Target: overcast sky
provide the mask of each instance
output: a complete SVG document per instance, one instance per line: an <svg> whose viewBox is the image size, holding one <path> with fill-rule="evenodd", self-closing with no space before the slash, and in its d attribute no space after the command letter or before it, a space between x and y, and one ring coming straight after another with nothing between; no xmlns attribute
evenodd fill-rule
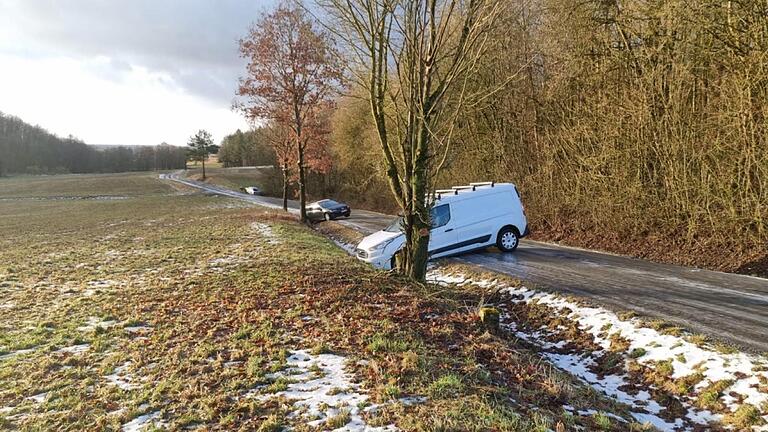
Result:
<svg viewBox="0 0 768 432"><path fill-rule="evenodd" d="M237 40L245 34L250 23L272 4L272 0L0 0L0 111L17 116L30 123L37 124L61 136L72 134L91 144L156 144L164 141L182 146L197 129L208 129L217 141L238 128L248 127L240 115L230 109L239 76L244 72L244 61L238 57Z"/></svg>

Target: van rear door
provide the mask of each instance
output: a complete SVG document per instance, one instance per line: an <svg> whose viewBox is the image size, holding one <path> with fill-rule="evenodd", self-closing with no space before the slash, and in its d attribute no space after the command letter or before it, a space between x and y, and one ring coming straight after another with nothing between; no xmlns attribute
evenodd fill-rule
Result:
<svg viewBox="0 0 768 432"><path fill-rule="evenodd" d="M443 204L433 207L431 212L432 224L432 228L430 233L429 248L429 252L430 256L445 253L451 250L457 242L455 227L455 222L451 210L451 204Z"/></svg>

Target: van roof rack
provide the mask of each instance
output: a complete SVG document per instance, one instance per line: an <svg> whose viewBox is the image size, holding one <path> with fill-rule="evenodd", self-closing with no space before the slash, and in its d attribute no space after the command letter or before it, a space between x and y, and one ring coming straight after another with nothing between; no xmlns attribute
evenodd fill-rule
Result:
<svg viewBox="0 0 768 432"><path fill-rule="evenodd" d="M458 190L450 189L443 189L439 190L436 190L435 193L440 194L453 194L458 195Z"/></svg>
<svg viewBox="0 0 768 432"><path fill-rule="evenodd" d="M458 186L454 186L450 189L438 189L431 193L432 199L440 200L443 195L459 195L459 191L467 190L476 191L478 187L483 186L487 186L494 187L496 182L475 182L468 185Z"/></svg>
<svg viewBox="0 0 768 432"><path fill-rule="evenodd" d="M452 189L458 191L470 189L472 189L472 191L474 191L476 190L476 186L470 185L466 186L453 186Z"/></svg>

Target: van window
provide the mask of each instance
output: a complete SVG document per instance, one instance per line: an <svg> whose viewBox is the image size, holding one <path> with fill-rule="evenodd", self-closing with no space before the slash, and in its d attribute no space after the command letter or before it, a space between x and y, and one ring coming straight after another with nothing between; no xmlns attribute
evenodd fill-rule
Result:
<svg viewBox="0 0 768 432"><path fill-rule="evenodd" d="M451 215L450 212L449 204L445 204L435 207L431 210L432 228L437 228L446 225L450 220Z"/></svg>

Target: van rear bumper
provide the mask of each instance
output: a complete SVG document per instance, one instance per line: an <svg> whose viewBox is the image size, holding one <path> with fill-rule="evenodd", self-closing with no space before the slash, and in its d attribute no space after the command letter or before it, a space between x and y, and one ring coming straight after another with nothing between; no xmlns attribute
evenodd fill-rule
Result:
<svg viewBox="0 0 768 432"><path fill-rule="evenodd" d="M528 236L530 233L529 225L526 225L526 227L524 231L521 235L521 238Z"/></svg>

